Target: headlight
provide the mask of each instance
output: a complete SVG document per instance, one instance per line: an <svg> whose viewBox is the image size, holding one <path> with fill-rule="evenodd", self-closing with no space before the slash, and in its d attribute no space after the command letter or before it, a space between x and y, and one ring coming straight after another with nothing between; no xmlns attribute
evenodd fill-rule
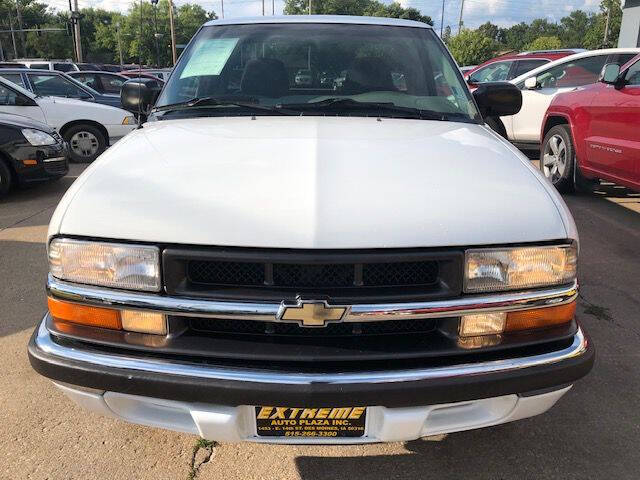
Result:
<svg viewBox="0 0 640 480"><path fill-rule="evenodd" d="M66 239L54 239L49 245L49 260L50 272L54 277L72 282L126 289L150 291L159 291L161 286L160 279L159 248L153 246L121 244L102 242L95 242Z"/></svg>
<svg viewBox="0 0 640 480"><path fill-rule="evenodd" d="M34 146L40 146L53 145L57 143L54 137L47 133L43 131L34 129L22 129L21 131L23 135L30 144Z"/></svg>
<svg viewBox="0 0 640 480"><path fill-rule="evenodd" d="M565 284L574 281L576 277L577 251L575 245L526 247L490 249L475 249L466 251L465 266L464 291L468 293L473 293L532 288Z"/></svg>
<svg viewBox="0 0 640 480"><path fill-rule="evenodd" d="M122 125L135 125L137 124L136 120L134 116L127 116L123 118Z"/></svg>

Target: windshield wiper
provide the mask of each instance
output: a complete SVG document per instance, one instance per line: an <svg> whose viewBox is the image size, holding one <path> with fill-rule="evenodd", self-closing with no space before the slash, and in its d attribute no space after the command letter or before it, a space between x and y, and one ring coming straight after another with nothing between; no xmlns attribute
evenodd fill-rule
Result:
<svg viewBox="0 0 640 480"><path fill-rule="evenodd" d="M197 97L186 101L157 107L152 111L156 112L179 111L195 108L204 107L235 106L248 109L255 111L265 111L282 115L299 115L299 113L291 110L279 108L275 106L262 105L256 102L239 100L240 99L224 99L213 97Z"/></svg>
<svg viewBox="0 0 640 480"><path fill-rule="evenodd" d="M345 108L355 110L362 110L384 112L395 114L400 117L433 120L447 121L453 118L458 118L456 114L435 111L409 107L398 106L391 102L363 102L355 100L351 98L332 97L317 102L305 103L288 103L276 105L283 109L306 111L330 111L336 109ZM459 118L464 120L467 116L461 115Z"/></svg>

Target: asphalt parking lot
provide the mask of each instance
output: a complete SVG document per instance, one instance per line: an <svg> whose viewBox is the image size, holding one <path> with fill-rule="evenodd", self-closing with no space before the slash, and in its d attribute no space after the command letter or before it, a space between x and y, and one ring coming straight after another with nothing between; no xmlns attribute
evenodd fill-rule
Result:
<svg viewBox="0 0 640 480"><path fill-rule="evenodd" d="M455 479L464 478L487 479L634 479L638 478L640 423L640 195L608 184L594 194L565 197L578 225L581 238L579 273L581 288L579 316L597 347L596 368L580 382L546 415L502 426L406 443L340 447L314 446L276 446L245 444L205 445L193 436L135 426L82 411L30 368L26 352L27 340L46 309L44 286L46 273L45 240L48 221L59 199L84 167L74 164L69 175L60 181L15 192L0 202L0 451L0 477L8 479L268 479Z"/></svg>

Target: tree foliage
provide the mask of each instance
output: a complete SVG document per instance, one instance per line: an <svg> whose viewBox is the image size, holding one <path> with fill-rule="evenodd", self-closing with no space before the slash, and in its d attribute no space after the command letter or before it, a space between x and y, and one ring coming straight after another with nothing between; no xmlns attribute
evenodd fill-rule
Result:
<svg viewBox="0 0 640 480"><path fill-rule="evenodd" d="M405 8L399 2L395 2L388 4L375 0L312 0L313 14L350 15L385 17L398 18L420 21L433 26L433 20L428 16L422 15L419 10L412 7ZM293 15L309 14L309 0L285 0L284 14Z"/></svg>
<svg viewBox="0 0 640 480"><path fill-rule="evenodd" d="M562 48L562 41L556 36L540 36L526 46L526 50L549 50L558 49Z"/></svg>
<svg viewBox="0 0 640 480"><path fill-rule="evenodd" d="M448 46L452 54L460 65L474 65L482 62L494 56L500 45L494 40L486 36L480 30L472 30L464 29L459 33L450 39Z"/></svg>
<svg viewBox="0 0 640 480"><path fill-rule="evenodd" d="M443 38L448 45L459 64L464 65L476 64L487 60L496 54L514 51L555 49L562 48L577 48L596 49L616 46L620 28L622 13L620 0L602 0L599 13L587 13L581 10L572 11L568 16L562 18L558 24L545 19L535 19L529 24L522 22L507 28L501 28L488 21L475 30L464 30L451 38ZM609 12L609 30L605 41L605 33L607 14Z"/></svg>
<svg viewBox="0 0 640 480"><path fill-rule="evenodd" d="M80 26L84 60L89 62L112 63L119 63L118 32L124 63L137 63L140 58L144 64L155 65L157 60L160 66L170 65L171 59L168 0L160 0L156 8L149 3L135 2L126 14L98 9L89 8L81 10ZM2 34L1 39L5 60L17 57L72 58L74 53L73 38L67 31L70 17L68 12L56 12L36 0L18 0L23 20L23 29L42 28L60 28L65 30L60 32L27 32L23 42L21 34L15 33L16 52L14 52L11 34ZM186 44L200 26L207 21L217 18L215 12L207 12L199 4L193 3L174 7L174 16L177 44ZM0 0L0 28L8 30L12 26L18 29L15 0ZM156 55L156 31L158 35L158 55Z"/></svg>

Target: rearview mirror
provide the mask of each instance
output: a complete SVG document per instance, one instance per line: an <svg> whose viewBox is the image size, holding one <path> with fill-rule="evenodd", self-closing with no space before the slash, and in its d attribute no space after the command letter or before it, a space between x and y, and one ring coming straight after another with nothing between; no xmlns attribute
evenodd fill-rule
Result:
<svg viewBox="0 0 640 480"><path fill-rule="evenodd" d="M121 102L124 109L137 113L139 112L146 115L155 102L162 88L159 80L144 78L138 78L127 81L122 85L121 92Z"/></svg>
<svg viewBox="0 0 640 480"><path fill-rule="evenodd" d="M480 84L478 88L473 93L474 97L482 115L484 118L491 117L514 115L520 111L522 104L522 93L516 86L508 82L488 82Z"/></svg>
<svg viewBox="0 0 640 480"><path fill-rule="evenodd" d="M524 84L525 88L530 89L536 89L538 86L537 77L533 76L526 79L525 80Z"/></svg>
<svg viewBox="0 0 640 480"><path fill-rule="evenodd" d="M606 84L616 85L619 83L620 73L620 65L613 63L607 64L603 67L600 77L600 81Z"/></svg>

